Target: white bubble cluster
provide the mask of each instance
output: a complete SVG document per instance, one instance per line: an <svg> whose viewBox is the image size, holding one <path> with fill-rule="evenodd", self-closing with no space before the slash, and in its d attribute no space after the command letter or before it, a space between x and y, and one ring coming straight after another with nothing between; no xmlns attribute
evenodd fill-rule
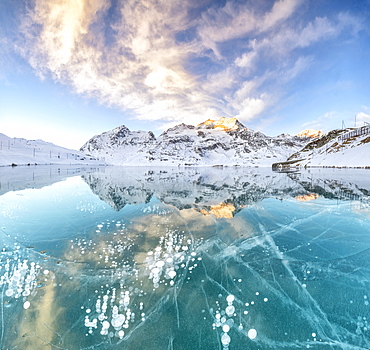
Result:
<svg viewBox="0 0 370 350"><path fill-rule="evenodd" d="M0 265L0 273L3 273L0 277L0 287L5 289L5 297L13 298L17 299L23 297L23 301L28 297L37 285L37 277L40 272L40 265L34 262L30 262L27 260L22 260L16 257L12 259L8 258L4 261L5 263ZM23 308L28 309L30 305L30 301L24 301Z"/></svg>
<svg viewBox="0 0 370 350"><path fill-rule="evenodd" d="M229 334L230 331L234 325L234 319L231 317L235 316L235 308L233 304L235 299L234 295L230 294L225 298L228 304L225 309L221 311L217 310L215 316L215 321L213 325L214 329L220 327L222 330L221 337L221 341L224 350L228 349L229 345L231 341L231 338Z"/></svg>
<svg viewBox="0 0 370 350"><path fill-rule="evenodd" d="M161 237L159 244L154 250L149 251L146 260L147 267L149 270L149 277L153 282L154 288L158 288L160 283L166 283L169 279L169 284L172 285L180 267L184 267L190 259L195 260L196 253L191 250L193 242L189 239L185 239L183 235L172 232L168 232L166 235ZM194 264L193 266L189 267L189 272L198 265Z"/></svg>
<svg viewBox="0 0 370 350"><path fill-rule="evenodd" d="M249 329L245 334L243 330L244 328L242 321L239 325L235 325L234 319L237 315L236 313L236 309L234 305L235 300L235 296L229 293L226 297L227 306L223 308L219 307L215 312L215 316L213 326L214 329L221 328L222 331L220 335L220 339L223 346L223 350L228 350L231 342L231 336L230 334L233 328L238 331L246 335L249 339L254 340L257 336L257 330L253 328ZM245 306L249 306L251 304L255 304L252 302L250 303L245 303ZM244 315L248 315L248 311L244 311ZM219 301L215 301L217 305L220 305ZM213 309L210 309L210 312L213 313ZM256 293L257 297L260 293ZM221 293L218 297L222 297Z"/></svg>
<svg viewBox="0 0 370 350"><path fill-rule="evenodd" d="M358 316L357 319L357 324L356 333L357 335L366 334L370 329L370 324L367 320L367 317L365 316Z"/></svg>
<svg viewBox="0 0 370 350"><path fill-rule="evenodd" d="M116 288L110 289L102 295L98 295L95 305L95 308L90 308L86 309L85 325L89 329L87 333L92 334L95 329L99 329L101 335L109 335L121 339L125 336L125 332L129 327L131 322L134 322L135 314L132 310L131 303L131 296L129 291L123 289L123 285L118 293ZM140 310L143 311L143 303L140 303ZM145 313L141 312L142 318L145 318Z"/></svg>

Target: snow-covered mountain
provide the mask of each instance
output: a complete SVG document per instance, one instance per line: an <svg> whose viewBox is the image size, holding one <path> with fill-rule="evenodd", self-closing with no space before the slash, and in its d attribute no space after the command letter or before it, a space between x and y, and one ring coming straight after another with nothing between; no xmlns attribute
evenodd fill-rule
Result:
<svg viewBox="0 0 370 350"><path fill-rule="evenodd" d="M270 137L247 128L235 118L222 118L218 121L208 120L196 126L181 124L169 129L156 138L152 132L136 131L130 131L126 126L121 126L92 138L81 147L82 151L96 158L104 159L107 164L120 165L128 165L175 166L179 165L194 166L238 165L249 166L270 166L274 163L285 159L291 154L297 151L310 141L310 138L285 135Z"/></svg>
<svg viewBox="0 0 370 350"><path fill-rule="evenodd" d="M93 157L87 155L80 151L65 148L40 140L28 140L21 138L12 138L0 133L0 166L16 165L67 164L78 164L91 165L104 164L104 163Z"/></svg>
<svg viewBox="0 0 370 350"><path fill-rule="evenodd" d="M364 126L359 128L350 128L337 130L333 130L317 139L314 139L298 152L293 153L285 162L280 162L273 164L273 168L311 167L370 167L370 126Z"/></svg>

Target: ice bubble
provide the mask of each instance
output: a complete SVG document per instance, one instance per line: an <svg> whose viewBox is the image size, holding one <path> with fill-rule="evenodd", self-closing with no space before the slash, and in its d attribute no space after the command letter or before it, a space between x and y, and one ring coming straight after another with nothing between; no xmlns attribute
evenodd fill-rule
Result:
<svg viewBox="0 0 370 350"><path fill-rule="evenodd" d="M24 310L25 309L28 309L30 306L30 302L29 301L25 301L23 305Z"/></svg>
<svg viewBox="0 0 370 350"><path fill-rule="evenodd" d="M5 291L5 295L9 297L13 295L14 291L12 289L8 289Z"/></svg>
<svg viewBox="0 0 370 350"><path fill-rule="evenodd" d="M230 336L227 333L223 333L221 337L221 341L224 346L230 345L229 344L231 340Z"/></svg>
<svg viewBox="0 0 370 350"><path fill-rule="evenodd" d="M226 307L225 311L226 313L229 317L232 316L235 311L235 307L232 305L230 305Z"/></svg>
<svg viewBox="0 0 370 350"><path fill-rule="evenodd" d="M264 298L264 302L267 302L268 300L268 298Z"/></svg>
<svg viewBox="0 0 370 350"><path fill-rule="evenodd" d="M112 319L111 323L114 328L120 328L123 324L125 321L125 316L123 314L119 314L113 319Z"/></svg>
<svg viewBox="0 0 370 350"><path fill-rule="evenodd" d="M224 324L222 328L223 332L227 333L228 331L229 333L230 328L229 325L225 324L225 326Z"/></svg>
<svg viewBox="0 0 370 350"><path fill-rule="evenodd" d="M226 299L228 303L232 303L235 299L234 295L228 295Z"/></svg>
<svg viewBox="0 0 370 350"><path fill-rule="evenodd" d="M226 323L231 329L233 327L235 322L234 321L232 318L228 318L230 319L227 319Z"/></svg>
<svg viewBox="0 0 370 350"><path fill-rule="evenodd" d="M257 335L257 331L254 329L250 329L248 332L248 337L251 339L255 339Z"/></svg>
<svg viewBox="0 0 370 350"><path fill-rule="evenodd" d="M106 321L103 321L102 325L103 329L108 329L110 327L110 323L109 322L105 320Z"/></svg>
<svg viewBox="0 0 370 350"><path fill-rule="evenodd" d="M168 276L172 279L176 276L176 272L173 270L172 270L168 272Z"/></svg>
<svg viewBox="0 0 370 350"><path fill-rule="evenodd" d="M163 267L165 263L163 262L165 261L158 261L156 264L157 267Z"/></svg>
<svg viewBox="0 0 370 350"><path fill-rule="evenodd" d="M316 337L316 333L312 333L312 337Z"/></svg>
<svg viewBox="0 0 370 350"><path fill-rule="evenodd" d="M124 331L122 330L121 329L118 333L119 338L122 339L124 335Z"/></svg>

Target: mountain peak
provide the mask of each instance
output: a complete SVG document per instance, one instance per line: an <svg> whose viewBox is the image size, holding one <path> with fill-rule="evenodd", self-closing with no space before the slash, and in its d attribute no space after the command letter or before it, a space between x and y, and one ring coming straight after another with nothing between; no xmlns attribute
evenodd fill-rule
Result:
<svg viewBox="0 0 370 350"><path fill-rule="evenodd" d="M194 129L196 128L192 125L188 125L184 123L182 123L168 129L162 133L162 135L166 135L172 133L179 133L190 130Z"/></svg>
<svg viewBox="0 0 370 350"><path fill-rule="evenodd" d="M125 125L121 125L121 126L114 128L110 133L117 136L118 137L126 137L130 132L130 131Z"/></svg>
<svg viewBox="0 0 370 350"><path fill-rule="evenodd" d="M222 130L226 132L233 131L246 128L243 124L239 122L237 118L222 117L217 121L210 119L209 119L204 122L197 125L198 128L217 129L218 129Z"/></svg>
<svg viewBox="0 0 370 350"><path fill-rule="evenodd" d="M317 138L322 136L323 134L323 132L319 130L310 129L306 129L295 135L299 137L304 137Z"/></svg>

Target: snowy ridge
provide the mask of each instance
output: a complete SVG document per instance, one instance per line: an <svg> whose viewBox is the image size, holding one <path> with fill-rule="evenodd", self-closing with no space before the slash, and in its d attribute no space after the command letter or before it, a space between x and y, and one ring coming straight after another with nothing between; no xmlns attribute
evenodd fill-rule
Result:
<svg viewBox="0 0 370 350"><path fill-rule="evenodd" d="M284 162L273 164L273 168L306 167L363 167L365 168L370 167L370 127L366 127L357 128L351 128L340 130L333 130L319 138L314 140L306 145L303 149L293 154Z"/></svg>
<svg viewBox="0 0 370 350"><path fill-rule="evenodd" d="M93 157L87 155L80 151L69 149L55 145L51 143L40 140L28 140L21 138L12 138L0 133L0 166L19 165L64 164L74 164L93 165L104 164L104 163Z"/></svg>
<svg viewBox="0 0 370 350"><path fill-rule="evenodd" d="M247 128L235 118L222 118L218 121L208 120L196 126L181 124L169 129L156 138L152 132L136 131L130 131L127 127L123 126L93 137L81 147L82 151L96 158L104 159L106 163L114 165L157 166L215 166L219 165L262 166L270 166L275 162L284 160L291 154L304 146L310 139L306 137L301 137L286 135L281 135L277 137L270 137Z"/></svg>

